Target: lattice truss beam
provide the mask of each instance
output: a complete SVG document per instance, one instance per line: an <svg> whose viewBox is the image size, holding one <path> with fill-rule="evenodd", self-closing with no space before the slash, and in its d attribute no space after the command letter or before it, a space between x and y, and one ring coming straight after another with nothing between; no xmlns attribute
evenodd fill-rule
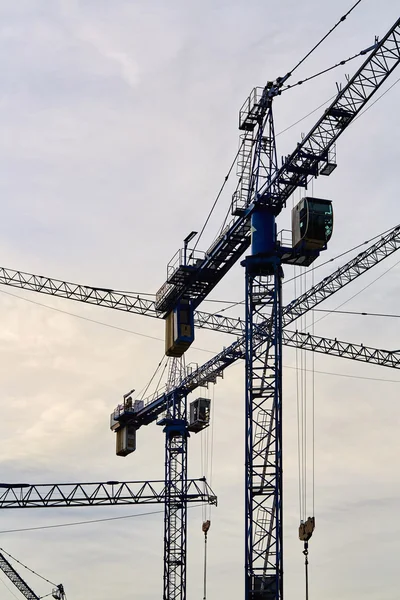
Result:
<svg viewBox="0 0 400 600"><path fill-rule="evenodd" d="M0 568L2 572L6 575L23 596L29 600L40 600L40 597L34 593L30 587L21 577L4 555L0 551Z"/></svg>
<svg viewBox="0 0 400 600"><path fill-rule="evenodd" d="M276 264L273 276L253 275L246 266L246 317L247 329L245 353L246 357L246 560L246 598L252 598L262 591L262 597L281 598L282 560L282 404L281 299L280 266ZM269 321L268 335L258 329L264 322L267 316ZM260 332L263 339L260 343Z"/></svg>
<svg viewBox="0 0 400 600"><path fill-rule="evenodd" d="M273 195L277 204L281 204L286 201L299 185L303 187L318 173L318 163L327 159L328 151L346 128L359 113L369 100L400 62L400 18L394 25L379 43L377 47L339 93L320 119L288 158L272 182ZM269 192L266 188L264 193Z"/></svg>
<svg viewBox="0 0 400 600"><path fill-rule="evenodd" d="M165 453L165 483L166 489L165 498L164 535L164 575L163 579L164 589L163 598L170 600L186 600L186 545L187 523L187 505L184 492L187 487L187 438L186 415L186 397L173 396L166 410L165 420L160 421L164 426L164 431L166 436ZM169 377L169 384L175 383L177 378L184 370L184 357L172 359Z"/></svg>
<svg viewBox="0 0 400 600"><path fill-rule="evenodd" d="M164 504L166 497L165 482L160 480L154 481L105 482L85 483L35 484L0 484L0 509L29 508L84 506L128 505L139 504ZM204 478L187 480L184 486L174 487L168 490L169 499L176 502L182 502L183 495L189 503L205 502L212 504L217 504L217 498Z"/></svg>
<svg viewBox="0 0 400 600"><path fill-rule="evenodd" d="M6 285L68 299L123 311L157 318L161 318L161 314L156 311L154 301L116 291L90 287L22 272L5 268L0 268L0 284ZM283 309L284 313L284 327L289 324L287 312L291 321L304 313L304 303L309 305L309 310L343 287L393 253L400 248L400 225L395 227L376 242L304 294ZM243 321L237 318L208 313L201 311L195 311L195 327L203 328L235 335L243 335L245 325Z"/></svg>

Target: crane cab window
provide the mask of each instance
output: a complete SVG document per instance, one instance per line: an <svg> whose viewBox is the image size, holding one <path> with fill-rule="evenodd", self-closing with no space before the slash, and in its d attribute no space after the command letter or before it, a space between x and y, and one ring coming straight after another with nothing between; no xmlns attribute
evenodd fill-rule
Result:
<svg viewBox="0 0 400 600"><path fill-rule="evenodd" d="M196 433L209 426L210 420L210 399L204 398L198 398L192 402L191 401L190 408L189 423L188 430Z"/></svg>
<svg viewBox="0 0 400 600"><path fill-rule="evenodd" d="M330 200L307 197L301 200L292 210L292 240L294 248L303 248L307 250L325 248L327 243L331 238L333 227L333 216L332 203Z"/></svg>

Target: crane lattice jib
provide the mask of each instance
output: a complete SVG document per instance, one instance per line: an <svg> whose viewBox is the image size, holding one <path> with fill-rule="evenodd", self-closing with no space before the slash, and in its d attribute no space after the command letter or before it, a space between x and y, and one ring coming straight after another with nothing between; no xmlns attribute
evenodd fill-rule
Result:
<svg viewBox="0 0 400 600"><path fill-rule="evenodd" d="M146 299L138 295L128 294L112 290L107 290L59 280L7 268L0 268L0 284L82 302L131 313L157 318L161 318L161 314L156 311L154 301ZM332 282L326 279L293 302L290 306L290 311L296 311L296 305L300 302L300 316L303 312L302 304L309 296L311 303L315 306L314 294L318 296L322 293L322 300L318 300L317 304L324 299L325 288L338 285L342 288L345 283L352 280L352 273L349 280L349 272L358 266L361 272L375 264L375 254L383 254L383 258L388 257L387 250L391 247L395 250L399 247L400 233L400 226L396 226L378 242L378 243L356 257L353 265L351 261L331 276ZM194 321L196 327L237 335L242 335L244 331L244 322L237 318L195 310ZM286 325L285 312L289 307L285 307L284 312L284 325ZM360 257L364 258L360 262Z"/></svg>
<svg viewBox="0 0 400 600"><path fill-rule="evenodd" d="M9 562L1 552L0 555L0 569L10 580L21 593L23 596L29 600L40 600L40 597L36 595L33 591L28 585L21 577L18 573Z"/></svg>
<svg viewBox="0 0 400 600"><path fill-rule="evenodd" d="M157 318L162 318L161 314L156 311L154 301L137 295L107 289L88 286L37 275L0 266L0 284L57 297L121 311ZM210 329L227 333L236 333L243 330L242 326L236 318L197 311L194 316L195 327Z"/></svg>
<svg viewBox="0 0 400 600"><path fill-rule="evenodd" d="M151 481L82 483L40 484L0 484L0 509L54 507L122 505L165 503L165 481ZM188 480L184 495L187 502L206 502L210 504L217 504L217 499L204 478ZM173 498L175 493L178 502L182 502L182 489L176 490L171 489L168 497Z"/></svg>
<svg viewBox="0 0 400 600"><path fill-rule="evenodd" d="M395 252L400 248L400 226L397 226L376 242L333 273L325 278L289 304L283 308L283 323L285 327L367 271ZM241 335L238 340L188 375L175 390L170 390L164 394L160 394L145 405L144 409L137 415L136 420L139 426L149 423L156 419L158 415L164 411L171 395L175 392L184 395L209 382L215 382L217 377L229 366L239 359L244 359L245 336ZM330 340L326 339L326 348L328 355L330 347L334 355L395 368L399 368L399 353L369 348L368 352L350 351L350 347L355 348L357 346L340 341L337 347ZM314 336L309 336L306 349L318 351L322 346ZM283 343L293 346L295 338L283 334ZM268 319L260 328L260 335L267 334L269 323ZM306 343L298 337L299 347ZM381 352L385 354L384 361L382 359ZM390 355L391 360L385 359Z"/></svg>
<svg viewBox="0 0 400 600"><path fill-rule="evenodd" d="M362 344L356 344L339 340L316 336L304 332L283 330L283 343L287 346L308 350L333 356L337 356L377 365L398 369L400 368L400 351L391 351L369 347Z"/></svg>
<svg viewBox="0 0 400 600"><path fill-rule="evenodd" d="M327 161L329 150L344 130L359 113L369 100L400 62L400 18L399 18L343 89L339 93L320 119L288 158L279 170L270 185L260 189L260 195L269 195L269 202L276 206L278 211L283 208L285 202L299 186L305 187L310 179L318 174L318 166L321 161Z"/></svg>
<svg viewBox="0 0 400 600"><path fill-rule="evenodd" d="M327 160L329 149L359 113L400 62L400 18L374 48L363 64L338 94L335 99L317 123L286 159L271 181L261 186L257 198L253 198L244 214L234 220L225 228L207 251L204 259L198 261L195 270L180 281L171 284L167 281L160 290L160 295L156 302L156 310L166 314L173 309L179 299L183 297L191 298L193 307L197 307L242 255L250 244L250 216L259 203L267 204L277 215L281 210L290 196L298 187L306 187L313 177L318 176L318 165Z"/></svg>

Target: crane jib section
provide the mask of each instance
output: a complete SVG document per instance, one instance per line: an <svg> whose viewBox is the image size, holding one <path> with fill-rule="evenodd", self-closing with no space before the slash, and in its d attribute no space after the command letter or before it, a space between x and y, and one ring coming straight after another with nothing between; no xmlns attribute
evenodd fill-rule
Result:
<svg viewBox="0 0 400 600"><path fill-rule="evenodd" d="M32 589L27 584L9 562L1 552L0 555L0 569L10 580L21 593L23 596L29 600L40 600L40 597L34 593Z"/></svg>
<svg viewBox="0 0 400 600"><path fill-rule="evenodd" d="M114 481L94 483L29 484L0 484L0 509L27 508L58 507L73 506L81 507L88 506L123 505L165 503L166 491L164 481L158 480L156 481L142 481L120 482ZM184 492L187 502L204 502L212 504L217 504L217 499L204 477L199 479L190 479L185 482ZM182 486L178 489L167 490L170 497L176 496L181 502L182 496Z"/></svg>
<svg viewBox="0 0 400 600"><path fill-rule="evenodd" d="M271 181L267 182L258 190L257 197L250 198L247 210L225 228L206 252L204 258L196 260L192 267L184 271L179 279L168 279L160 289L156 302L156 309L164 314L171 311L181 297L191 298L193 308L196 308L237 261L250 244L250 218L257 204L267 204L278 214L292 193L299 187L306 187L310 180L318 175L318 165L327 161L329 150L342 133L350 124L400 62L400 18L376 46L356 73L339 92L317 123L286 159Z"/></svg>

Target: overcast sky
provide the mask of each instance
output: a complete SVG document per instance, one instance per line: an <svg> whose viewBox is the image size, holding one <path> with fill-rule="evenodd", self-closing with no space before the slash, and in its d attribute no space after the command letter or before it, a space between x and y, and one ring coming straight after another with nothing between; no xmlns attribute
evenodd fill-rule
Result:
<svg viewBox="0 0 400 600"><path fill-rule="evenodd" d="M166 264L189 232L201 228L238 147L237 112L252 88L284 75L320 39L352 4L349 0L325 1L205 0L201 2L170 0L0 0L0 234L1 266L86 284L154 294L166 278ZM109 415L127 390L144 388L163 355L163 322L1 287L0 293L1 481L45 482L156 479L163 478L163 434L155 424L139 431L136 453L124 459L114 456L115 437L108 429ZM400 375L392 370L320 355L316 356L315 504L316 530L310 544L310 597L322 600L398 600L398 581L400 477L399 473ZM162 505L154 508L161 513L127 520L15 533L0 533L0 546L49 579L64 583L69 600L153 600L162 596ZM330 178L319 178L311 192L334 201L335 228L324 262L398 224L399 103L400 88L398 84L343 134L337 146L338 167ZM244 384L242 363L232 366L209 394L214 400L212 473L202 459L212 432L190 438L189 476L210 475L220 506L210 514L208 600L243 598L244 568ZM284 352L285 586L287 600L304 597L303 548L296 535L299 522L295 351ZM295 82L371 46L375 35L383 36L398 17L398 2L365 0L296 73ZM399 314L399 257L395 254L325 303L328 309L347 301L342 310ZM316 334L388 349L400 349L398 319L331 314L315 325ZM275 101L276 131L280 132L327 101L362 61L358 60L283 95ZM149 507L111 508L3 512L0 516L0 531L143 513ZM189 510L188 599L202 598L202 509ZM187 360L202 363L233 340L228 336L200 330ZM239 302L244 296L243 269L237 264L211 297ZM225 216L236 181L233 174L198 248L206 250ZM278 154L287 154L321 114L322 108L278 137ZM123 332L25 301L28 300L137 333ZM345 256L315 272L316 281L348 260ZM0 598L12 599L11 584L0 574ZM50 592L47 585L28 574L26 578L40 595ZM284 285L284 303L294 298L293 283ZM289 227L289 207L279 219L279 227ZM394 72L381 91L388 89L400 75ZM204 304L203 310L219 310L220 305ZM229 312L240 317L240 306Z"/></svg>

